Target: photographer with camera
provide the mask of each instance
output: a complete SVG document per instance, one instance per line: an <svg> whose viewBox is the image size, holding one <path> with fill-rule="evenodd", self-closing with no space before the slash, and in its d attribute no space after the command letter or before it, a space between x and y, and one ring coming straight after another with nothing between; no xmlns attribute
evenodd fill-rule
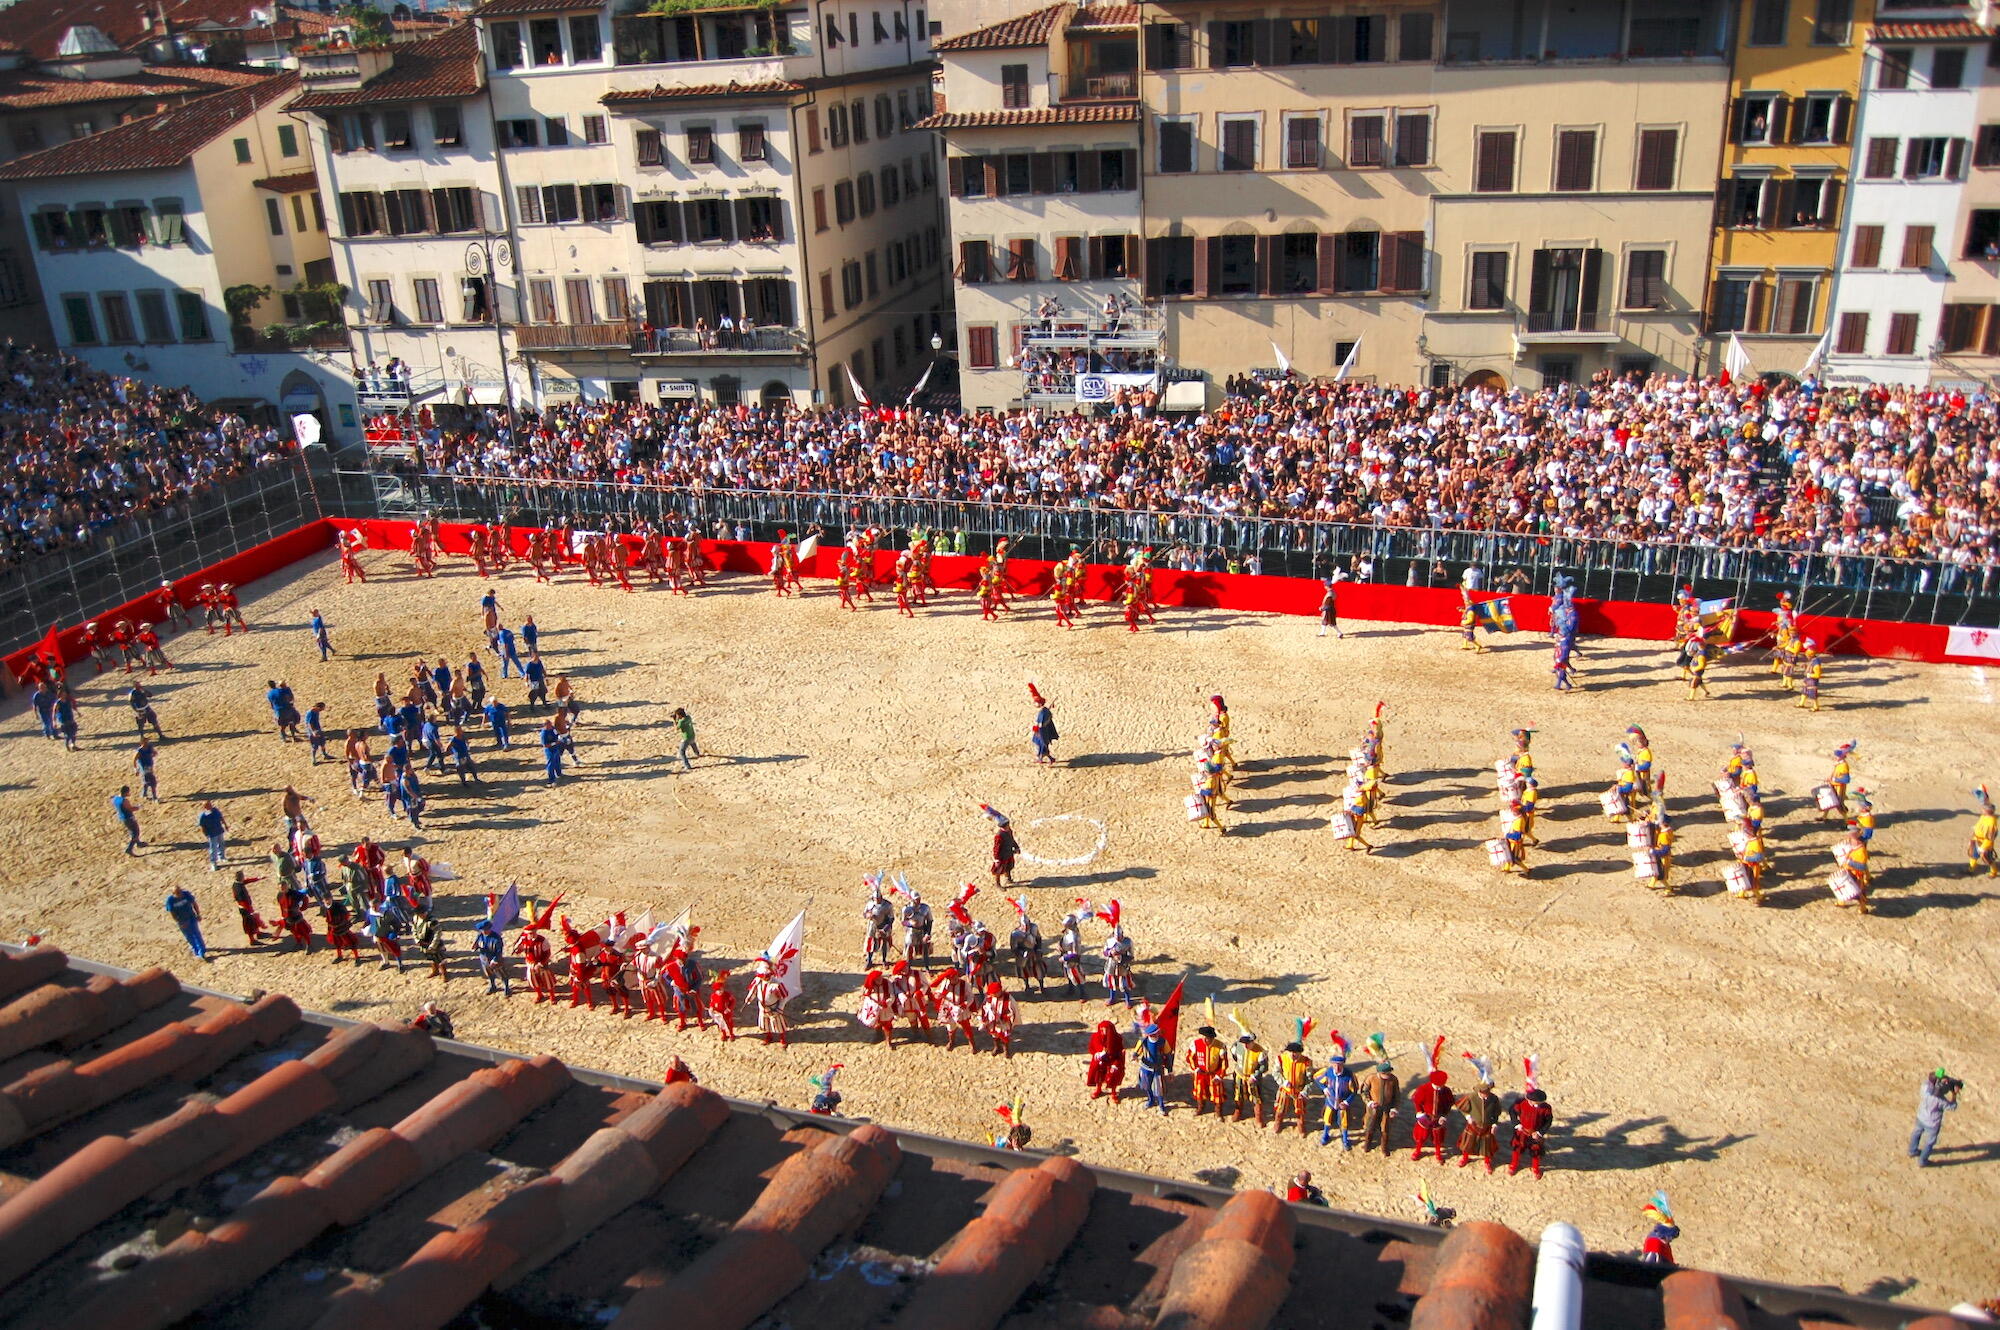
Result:
<svg viewBox="0 0 2000 1330"><path fill-rule="evenodd" d="M1941 1129L1944 1113L1958 1108L1958 1098L1963 1082L1948 1076L1944 1068L1939 1067L1929 1074L1920 1090L1914 1127L1908 1145L1908 1155L1918 1160L1919 1167L1927 1166Z"/></svg>

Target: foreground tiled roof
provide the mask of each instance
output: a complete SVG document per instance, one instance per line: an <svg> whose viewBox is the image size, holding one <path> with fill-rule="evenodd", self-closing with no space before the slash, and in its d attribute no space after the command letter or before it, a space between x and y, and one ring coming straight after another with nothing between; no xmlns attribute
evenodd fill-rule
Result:
<svg viewBox="0 0 2000 1330"><path fill-rule="evenodd" d="M1510 1229L1483 1222L1441 1231L1081 1165L1070 1159L994 1150L723 1098L691 1083L662 1087L433 1039L420 1032L306 1015L282 995L240 1000L183 988L160 969L136 976L75 964L48 949L0 952L0 1324L12 1330L164 1330L191 1317L205 1330L427 1330L452 1325L743 1330L754 1323L828 1330L1142 1330L1370 1330L1526 1327L1535 1251ZM1919 1314L1896 1304L1732 1280L1592 1256L1584 1274L1587 1330L1802 1330L1824 1321L1888 1330Z"/></svg>
<svg viewBox="0 0 2000 1330"><path fill-rule="evenodd" d="M317 176L314 170L309 169L284 175L260 178L253 182L255 188L273 193L294 193L311 191L317 188Z"/></svg>
<svg viewBox="0 0 2000 1330"><path fill-rule="evenodd" d="M788 80L760 80L749 82L671 86L657 85L649 89L636 89L607 92L600 100L607 105L654 102L682 99L730 97L776 97L806 91L806 85Z"/></svg>
<svg viewBox="0 0 2000 1330"><path fill-rule="evenodd" d="M267 76L242 89L212 92L176 108L131 120L102 132L17 158L0 169L0 179L32 179L171 168L186 162L195 151L276 98L289 94L298 84L296 73Z"/></svg>
<svg viewBox="0 0 2000 1330"><path fill-rule="evenodd" d="M1129 27L1138 25L1141 20L1141 10L1138 4L1129 3L1125 4L1100 4L1085 8L1079 8L1072 16L1068 25L1069 29Z"/></svg>
<svg viewBox="0 0 2000 1330"><path fill-rule="evenodd" d="M968 112L941 112L916 122L912 127L922 129L992 128L1054 124L1118 123L1136 123L1138 116L1136 103L1124 103Z"/></svg>
<svg viewBox="0 0 2000 1330"><path fill-rule="evenodd" d="M423 41L396 48L390 68L358 89L335 91L309 91L293 101L287 109L295 111L336 109L342 107L474 96L480 89L481 57L474 28L470 23L460 23L440 34Z"/></svg>
<svg viewBox="0 0 2000 1330"><path fill-rule="evenodd" d="M578 12L597 9L599 5L592 0L488 0L474 11L479 18L499 18L543 14Z"/></svg>
<svg viewBox="0 0 2000 1330"><path fill-rule="evenodd" d="M1058 22L1072 7L1066 3L1060 3L966 33L936 41L931 45L934 51L986 49L1002 49L1045 45Z"/></svg>
<svg viewBox="0 0 2000 1330"><path fill-rule="evenodd" d="M1880 22L1873 27L1873 40L1878 42L1891 41L1986 41L1994 35L1992 31L1966 20Z"/></svg>

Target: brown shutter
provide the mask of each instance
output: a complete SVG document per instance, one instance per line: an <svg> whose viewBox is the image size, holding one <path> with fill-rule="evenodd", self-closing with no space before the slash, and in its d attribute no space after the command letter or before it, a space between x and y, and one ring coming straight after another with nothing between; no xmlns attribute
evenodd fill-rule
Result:
<svg viewBox="0 0 2000 1330"><path fill-rule="evenodd" d="M1966 158L1967 139L1954 137L1948 141L1945 175L1947 179L1956 180L1963 178Z"/></svg>
<svg viewBox="0 0 2000 1330"><path fill-rule="evenodd" d="M1856 228L1850 256L1850 264L1857 268L1874 268L1880 265L1884 232L1882 227L1877 225L1863 225Z"/></svg>
<svg viewBox="0 0 2000 1330"><path fill-rule="evenodd" d="M1092 280L1100 279L1105 276L1104 236L1090 236L1087 240L1087 277Z"/></svg>
<svg viewBox="0 0 2000 1330"><path fill-rule="evenodd" d="M1776 182L1767 178L1761 193L1758 226L1762 229L1770 229L1776 224L1780 190L1774 187Z"/></svg>
<svg viewBox="0 0 2000 1330"><path fill-rule="evenodd" d="M1378 238L1378 264L1377 289L1388 292L1403 291L1402 250L1397 233L1381 233Z"/></svg>
<svg viewBox="0 0 2000 1330"><path fill-rule="evenodd" d="M1742 97L1730 100L1728 111L1728 119L1726 129L1726 141L1732 144L1742 143L1742 129L1744 118L1744 106Z"/></svg>
<svg viewBox="0 0 2000 1330"><path fill-rule="evenodd" d="M1580 291L1578 328L1583 331L1597 331L1600 324L1599 313L1604 253L1601 249L1591 248L1584 250L1582 280Z"/></svg>
<svg viewBox="0 0 2000 1330"><path fill-rule="evenodd" d="M1317 253L1318 281L1316 291L1322 295L1334 292L1337 278L1337 235L1333 233L1322 233L1319 238Z"/></svg>
<svg viewBox="0 0 2000 1330"><path fill-rule="evenodd" d="M1001 158L996 155L988 155L979 159L983 173L984 195L989 198L999 197L1001 192Z"/></svg>
<svg viewBox="0 0 2000 1330"><path fill-rule="evenodd" d="M947 188L952 197L964 197L965 174L963 169L966 159L960 156L952 156L947 158Z"/></svg>
<svg viewBox="0 0 2000 1330"><path fill-rule="evenodd" d="M1403 292L1419 292L1425 289L1424 274L1425 247L1423 232L1398 232L1385 234L1383 240L1388 256L1384 262L1385 271L1381 284L1384 290Z"/></svg>
<svg viewBox="0 0 2000 1330"><path fill-rule="evenodd" d="M1935 233L1932 226L1913 226L1906 227L1900 267L1911 270L1920 270L1929 268Z"/></svg>
<svg viewBox="0 0 2000 1330"><path fill-rule="evenodd" d="M1078 189L1080 193L1092 193L1099 192L1101 185L1100 163L1097 153L1093 151L1079 152Z"/></svg>
<svg viewBox="0 0 2000 1330"><path fill-rule="evenodd" d="M1259 235L1256 239L1258 274L1257 289L1267 295L1279 295L1279 237L1268 235Z"/></svg>
<svg viewBox="0 0 2000 1330"><path fill-rule="evenodd" d="M1226 67L1224 60L1223 23L1219 21L1210 21L1207 26L1209 57L1208 65L1212 69L1221 69Z"/></svg>
<svg viewBox="0 0 2000 1330"><path fill-rule="evenodd" d="M1797 132L1803 121L1803 101L1795 103L1789 96L1780 95L1772 100L1769 111L1769 140L1775 144L1797 143Z"/></svg>
<svg viewBox="0 0 2000 1330"><path fill-rule="evenodd" d="M1148 297L1158 297L1163 295L1162 264L1158 255L1159 247L1164 244L1163 238L1150 238L1145 242L1146 252L1144 263L1144 276L1142 288Z"/></svg>
<svg viewBox="0 0 2000 1330"><path fill-rule="evenodd" d="M1843 183L1838 178L1829 178L1822 184L1818 222L1822 227L1838 228L1841 213L1840 198Z"/></svg>
<svg viewBox="0 0 2000 1330"><path fill-rule="evenodd" d="M1835 98L1830 119L1829 139L1833 144L1844 145L1848 142L1851 129L1853 98L1843 92Z"/></svg>
<svg viewBox="0 0 2000 1330"><path fill-rule="evenodd" d="M1769 291L1768 283L1760 278L1751 283L1745 321L1744 331L1759 332L1764 331L1764 321Z"/></svg>
<svg viewBox="0 0 2000 1330"><path fill-rule="evenodd" d="M1213 276L1220 267L1219 259L1220 239L1213 237L1196 239L1194 245L1195 270L1194 283L1196 295L1210 296Z"/></svg>
<svg viewBox="0 0 2000 1330"><path fill-rule="evenodd" d="M1039 195L1047 195L1055 193L1054 154L1043 152L1032 154L1030 161L1031 191Z"/></svg>

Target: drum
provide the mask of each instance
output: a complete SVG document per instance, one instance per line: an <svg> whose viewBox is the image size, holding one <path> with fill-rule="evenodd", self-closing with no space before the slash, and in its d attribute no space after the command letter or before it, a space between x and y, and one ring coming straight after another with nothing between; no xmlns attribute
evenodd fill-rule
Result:
<svg viewBox="0 0 2000 1330"><path fill-rule="evenodd" d="M1356 835L1356 828L1354 816L1345 809L1332 814L1329 820L1329 828L1336 837L1346 839Z"/></svg>
<svg viewBox="0 0 2000 1330"><path fill-rule="evenodd" d="M1601 793L1600 802L1606 817L1621 817L1627 815L1629 810L1624 795L1620 790L1614 788Z"/></svg>
<svg viewBox="0 0 2000 1330"><path fill-rule="evenodd" d="M1740 863L1729 863L1723 870L1724 883L1730 894L1740 896L1748 895L1752 887L1752 877L1747 867Z"/></svg>
<svg viewBox="0 0 2000 1330"><path fill-rule="evenodd" d="M1714 787L1719 798L1727 799L1729 795L1735 792L1737 788L1734 782L1725 776L1714 781Z"/></svg>
<svg viewBox="0 0 2000 1330"><path fill-rule="evenodd" d="M1749 840L1748 835L1739 829L1731 829L1728 834L1728 838L1732 851L1740 856Z"/></svg>
<svg viewBox="0 0 2000 1330"><path fill-rule="evenodd" d="M1836 899L1845 905L1860 901L1862 894L1860 880L1850 871L1843 867L1835 871L1828 880L1828 884Z"/></svg>
<svg viewBox="0 0 2000 1330"><path fill-rule="evenodd" d="M1485 844L1491 865L1496 868L1506 868L1512 864L1512 855L1506 842L1502 839L1490 839Z"/></svg>
<svg viewBox="0 0 2000 1330"><path fill-rule="evenodd" d="M1824 784L1815 788L1814 794L1817 808L1821 811L1838 811L1842 805L1842 801L1835 787L1829 784Z"/></svg>
<svg viewBox="0 0 2000 1330"><path fill-rule="evenodd" d="M1652 845L1652 827L1648 822L1627 823L1626 835L1628 847L1634 850L1643 850L1650 852Z"/></svg>
<svg viewBox="0 0 2000 1330"><path fill-rule="evenodd" d="M1187 820L1194 821L1200 821L1204 816L1204 802L1199 795L1188 795L1184 801Z"/></svg>
<svg viewBox="0 0 2000 1330"><path fill-rule="evenodd" d="M1659 872L1657 860L1650 849L1642 850L1635 849L1632 853L1633 875L1636 880L1649 880L1658 878Z"/></svg>
<svg viewBox="0 0 2000 1330"><path fill-rule="evenodd" d="M1749 806L1746 798L1741 791L1732 789L1719 796L1723 815L1733 820L1746 816Z"/></svg>

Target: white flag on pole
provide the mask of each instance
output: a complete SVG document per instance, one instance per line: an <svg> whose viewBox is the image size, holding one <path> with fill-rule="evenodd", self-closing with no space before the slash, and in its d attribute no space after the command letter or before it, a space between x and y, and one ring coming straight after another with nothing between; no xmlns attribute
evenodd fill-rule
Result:
<svg viewBox="0 0 2000 1330"><path fill-rule="evenodd" d="M1737 334L1732 331L1725 349L1724 365L1734 380L1747 374L1751 366L1750 356Z"/></svg>
<svg viewBox="0 0 2000 1330"><path fill-rule="evenodd" d="M843 367L849 380L852 389L859 403L865 406L872 405L872 401L860 384L850 365L843 361Z"/></svg>
<svg viewBox="0 0 2000 1330"><path fill-rule="evenodd" d="M1832 328L1829 326L1807 357L1799 372L1801 378L1808 377L1821 365L1832 348Z"/></svg>
<svg viewBox="0 0 2000 1330"><path fill-rule="evenodd" d="M787 1003L802 991L803 976L802 949L805 912L803 908L777 935L762 957L768 962L768 974L782 985Z"/></svg>
<svg viewBox="0 0 2000 1330"><path fill-rule="evenodd" d="M934 359L926 368L923 374L911 389L906 399L906 406L912 404L917 396L923 391L937 363Z"/></svg>
<svg viewBox="0 0 2000 1330"><path fill-rule="evenodd" d="M1292 364L1273 338L1271 344L1280 373L1289 377L1292 371Z"/></svg>
<svg viewBox="0 0 2000 1330"><path fill-rule="evenodd" d="M1358 356L1362 341L1358 335L1356 339L1351 345L1348 353L1341 364L1335 377L1336 381L1344 380L1352 370L1358 361Z"/></svg>

